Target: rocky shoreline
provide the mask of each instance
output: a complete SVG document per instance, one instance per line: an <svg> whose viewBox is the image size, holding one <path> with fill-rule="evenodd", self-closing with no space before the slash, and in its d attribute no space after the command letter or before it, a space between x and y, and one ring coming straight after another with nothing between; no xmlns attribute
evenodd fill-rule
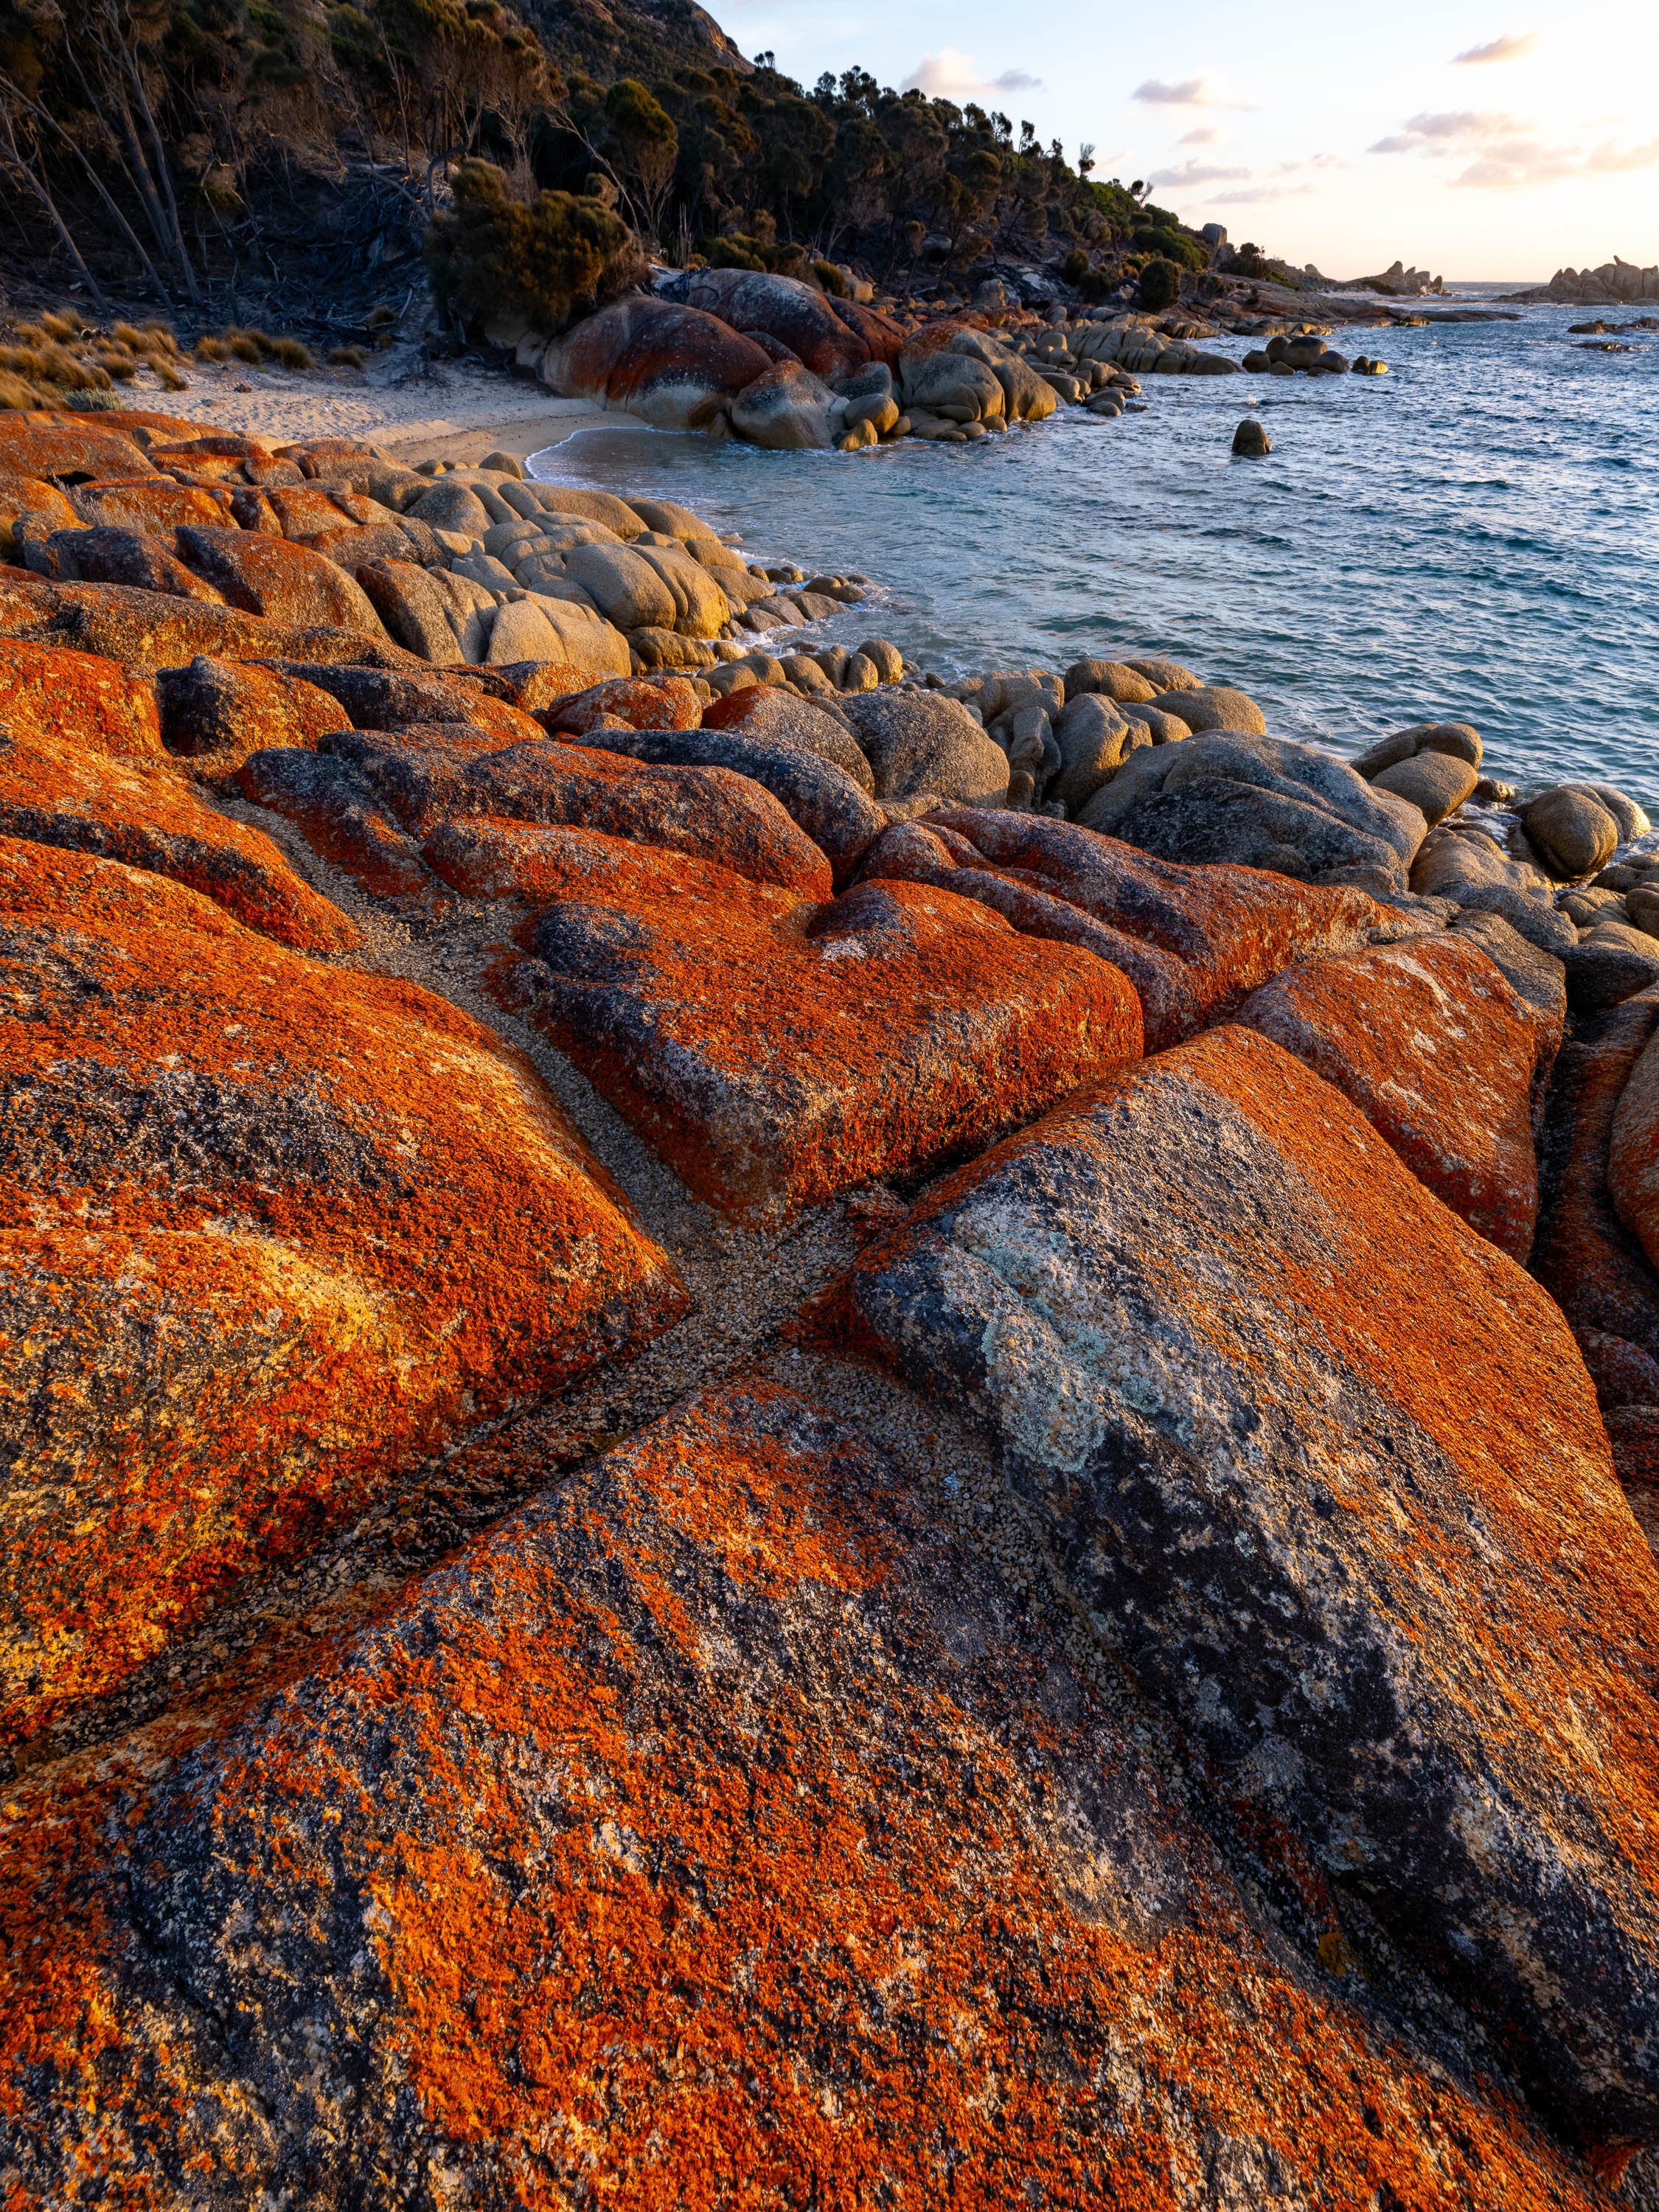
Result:
<svg viewBox="0 0 1659 2212"><path fill-rule="evenodd" d="M1583 2208L1659 2203L1659 863L1637 800L1601 785L1514 792L1460 720L1405 728L1349 759L1274 737L1257 702L1117 637L1073 665L942 678L872 634L855 651L796 638L871 586L725 540L684 507L532 483L508 457L413 467L343 440L283 445L135 411L0 419L0 890L7 912L3 1741L0 1752L0 2166L10 2204L1006 2203ZM1123 392L1147 325L1036 325L1022 354L961 322L878 394L988 434L986 408Z"/></svg>

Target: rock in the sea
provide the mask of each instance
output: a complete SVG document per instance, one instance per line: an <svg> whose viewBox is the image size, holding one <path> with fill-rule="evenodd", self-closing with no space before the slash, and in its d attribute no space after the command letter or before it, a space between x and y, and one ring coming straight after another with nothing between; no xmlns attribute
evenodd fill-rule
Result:
<svg viewBox="0 0 1659 2212"><path fill-rule="evenodd" d="M1472 824L1457 823L1437 829L1425 840L1412 866L1410 888L1416 896L1452 898L1464 910L1496 913L1540 950L1561 957L1577 941L1571 921L1553 907L1549 883L1540 871L1507 854L1490 835Z"/></svg>
<svg viewBox="0 0 1659 2212"><path fill-rule="evenodd" d="M1238 731L1257 735L1267 735L1267 721L1260 707L1242 692L1227 686L1189 685L1156 696L1151 703L1158 709L1177 718L1191 731Z"/></svg>
<svg viewBox="0 0 1659 2212"><path fill-rule="evenodd" d="M1559 879L1574 879L1591 876L1611 861L1620 838L1617 817L1600 799L1585 788L1564 784L1544 793L1520 809L1526 836L1547 870Z"/></svg>
<svg viewBox="0 0 1659 2212"><path fill-rule="evenodd" d="M870 763L877 799L902 799L929 791L943 800L986 806L1000 805L1009 789L1009 760L959 702L937 692L885 688L846 697L842 708Z"/></svg>
<svg viewBox="0 0 1659 2212"><path fill-rule="evenodd" d="M1653 1642L1659 1632L1659 1571L1615 1482L1590 1385L1558 1310L1517 1267L1426 1192L1342 1095L1264 1039L1228 1025L1127 1071L945 1181L902 1227L865 1252L829 1319L985 1429L1097 1633L1209 1753L1247 1825L1278 1824L1308 1838L1336 1893L1350 1890L1489 2023L1534 2096L1583 2142L1610 2147L1653 2141L1659 2126L1659 1808Z"/></svg>
<svg viewBox="0 0 1659 2212"><path fill-rule="evenodd" d="M1357 773L1370 780L1382 770L1424 754L1437 754L1463 760L1478 768L1482 759L1482 741L1474 726L1459 723L1415 725L1381 740L1352 763Z"/></svg>
<svg viewBox="0 0 1659 2212"><path fill-rule="evenodd" d="M6 1340L0 1725L14 1742L119 1685L245 1581L398 1485L447 1437L526 1394L559 1387L676 1319L686 1304L671 1261L636 1229L529 1066L475 1022L422 989L311 961L242 927L216 904L160 877L86 855L9 842L0 865L13 1011L0 1042L6 1069L8 1227L0 1241L0 1335Z"/></svg>
<svg viewBox="0 0 1659 2212"><path fill-rule="evenodd" d="M1370 779L1374 787L1389 791L1419 808L1431 828L1464 803L1473 793L1479 779L1475 766L1449 753L1425 749L1413 757L1379 770Z"/></svg>
<svg viewBox="0 0 1659 2212"><path fill-rule="evenodd" d="M88 2172L135 2203L179 2203L180 2173L204 2201L335 2203L390 2201L374 2176L416 2176L413 2202L556 2203L574 2175L597 2200L784 2203L822 2176L825 2204L939 2202L943 2147L953 2195L971 2203L1170 2204L1215 2207L1458 2203L1474 2212L1589 2212L1609 2200L1580 2165L1382 2024L1331 1974L1272 1932L1121 1714L977 1550L950 1533L878 1441L793 1393L753 1382L705 1393L562 1481L436 1571L404 1584L357 1635L325 1639L307 1674L221 1718L166 1766L112 1762L94 1781L29 1775L8 1786L15 1844L3 1893L7 2152L20 2202L71 2203Z"/></svg>
<svg viewBox="0 0 1659 2212"><path fill-rule="evenodd" d="M540 855L552 902L530 938L536 958L520 973L535 1019L704 1201L755 1224L777 1220L875 1178L915 1175L978 1146L1142 1048L1139 1008L1124 975L1081 951L1034 945L978 904L910 882L863 884L827 906L702 863L573 834L562 860Z"/></svg>
<svg viewBox="0 0 1659 2212"><path fill-rule="evenodd" d="M1080 694L1098 694L1117 703L1150 702L1158 696L1160 687L1126 664L1098 659L1086 659L1074 663L1066 670L1063 681L1065 699L1069 702Z"/></svg>
<svg viewBox="0 0 1659 2212"><path fill-rule="evenodd" d="M1402 890L1423 831L1423 818L1416 809L1376 792L1344 764L1308 746L1241 732L1217 732L1194 737L1184 744L1137 750L1079 817L1085 824L1168 860L1184 862L1237 862L1316 883L1349 884L1387 892Z"/></svg>
<svg viewBox="0 0 1659 2212"><path fill-rule="evenodd" d="M1532 1245L1539 1202L1535 1132L1541 1121L1545 1091L1563 1032L1564 1000L1544 1012L1517 994L1476 943L1458 934L1428 936L1342 957L1295 964L1239 1005L1230 1019L1272 1039L1347 1096L1422 1182L1473 1227L1524 1265Z"/></svg>
<svg viewBox="0 0 1659 2212"><path fill-rule="evenodd" d="M828 385L797 361L789 360L775 364L732 398L728 412L732 428L743 439L768 448L789 450L821 447L833 443L841 430L845 412Z"/></svg>
<svg viewBox="0 0 1659 2212"><path fill-rule="evenodd" d="M1241 420L1236 428L1231 443L1231 452L1235 456L1258 457L1267 455L1273 452L1272 442L1265 424L1258 417L1252 416Z"/></svg>

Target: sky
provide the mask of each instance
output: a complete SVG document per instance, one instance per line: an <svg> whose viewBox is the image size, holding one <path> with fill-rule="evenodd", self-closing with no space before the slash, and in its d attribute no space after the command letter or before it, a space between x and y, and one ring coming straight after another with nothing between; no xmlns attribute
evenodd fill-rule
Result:
<svg viewBox="0 0 1659 2212"><path fill-rule="evenodd" d="M856 64L887 83L999 108L1076 156L1080 143L1095 146L1098 176L1151 179L1155 200L1192 225L1221 222L1232 239L1341 278L1377 273L1398 259L1453 280L1544 282L1561 266L1592 267L1617 256L1644 266L1659 263L1659 0L1402 0L1357 9L1327 0L1259 0L1248 10L1212 0L1172 0L1144 10L1086 10L1058 0L1024 0L1018 8L970 0L714 0L713 11L745 54L772 50L780 68L806 83Z"/></svg>

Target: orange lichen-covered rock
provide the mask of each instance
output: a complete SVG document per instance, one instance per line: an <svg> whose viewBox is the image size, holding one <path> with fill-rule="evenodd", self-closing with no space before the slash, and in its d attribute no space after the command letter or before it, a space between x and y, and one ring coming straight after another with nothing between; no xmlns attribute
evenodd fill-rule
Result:
<svg viewBox="0 0 1659 2212"><path fill-rule="evenodd" d="M707 1394L546 1493L262 1702L90 1769L12 1784L0 1886L0 2125L17 2203L162 2205L239 2203L683 2207L684 2211L1115 2206L1127 2212L1458 2206L1464 2212L1592 2212L1615 2201L1510 2105L1463 2085L1269 1931L1127 1725L970 1547L948 1537L883 1453L794 1395L757 1383Z"/></svg>
<svg viewBox="0 0 1659 2212"><path fill-rule="evenodd" d="M330 737L325 748L412 834L479 816L551 824L576 824L606 836L714 862L740 876L814 897L829 896L830 867L823 854L768 792L738 775L713 769L652 768L538 736L535 743L500 746L491 734L447 724ZM458 889L468 889L472 846L452 837L434 861ZM493 880L499 863L493 851L482 863Z"/></svg>
<svg viewBox="0 0 1659 2212"><path fill-rule="evenodd" d="M494 736L501 745L540 739L545 734L539 722L511 696L513 687L504 685L502 696L486 687L499 676L500 671L440 671L428 668L418 673L398 672L348 664L333 665L279 662L270 664L276 673L329 693L343 713L333 726L389 731L418 724L453 723Z"/></svg>
<svg viewBox="0 0 1659 2212"><path fill-rule="evenodd" d="M197 656L183 667L161 670L154 679L161 711L164 742L170 753L191 759L193 773L211 777L236 769L252 752L275 746L310 748L349 720L332 696L321 687L271 667Z"/></svg>
<svg viewBox="0 0 1659 2212"><path fill-rule="evenodd" d="M640 1231L530 1067L478 1024L416 988L308 961L243 929L215 905L168 882L82 855L11 843L0 859L9 1020L0 1036L6 1092L0 1231L0 1728L13 1740L116 1686L240 1581L398 1483L450 1434L527 1395L556 1389L677 1319L686 1304L672 1263Z"/></svg>
<svg viewBox="0 0 1659 2212"><path fill-rule="evenodd" d="M712 315L647 295L630 295L607 305L549 345L539 370L543 383L568 396L589 398L600 405L630 411L664 429L701 429L728 413L736 395L772 368L771 358L761 347Z"/></svg>
<svg viewBox="0 0 1659 2212"><path fill-rule="evenodd" d="M571 832L561 854L544 840L538 880L561 891L529 938L538 959L520 975L538 1021L700 1197L744 1219L783 1217L878 1177L914 1176L976 1147L1142 1048L1139 1006L1120 972L1066 946L1038 950L976 905L916 884L866 884L826 907L704 863Z"/></svg>
<svg viewBox="0 0 1659 2212"><path fill-rule="evenodd" d="M1384 939L1420 933L1425 925L1407 921L1360 890L1308 885L1264 872L1231 865L1188 866L1158 860L1108 836L1050 817L999 811L939 808L921 820L892 828L866 858L862 873L936 882L993 907L1025 934L1079 945L1121 967L1134 983L1142 1002L1149 1048L1161 1048L1218 1019L1244 996L1294 961L1357 951Z"/></svg>
<svg viewBox="0 0 1659 2212"><path fill-rule="evenodd" d="M1490 2023L1533 2096L1580 2140L1608 2148L1659 2142L1659 1575L1615 1481L1590 1385L1558 1310L1516 1266L1426 1192L1345 1097L1265 1038L1228 1024L1120 1074L957 1174L856 1262L834 1320L984 1426L1097 1632L1207 1753L1245 1808L1309 1838L1338 1891L1350 1889Z"/></svg>
<svg viewBox="0 0 1659 2212"><path fill-rule="evenodd" d="M306 625L324 624L376 635L382 629L377 614L358 583L324 556L283 538L238 528L183 528L177 533L179 557L222 592L228 604L270 620Z"/></svg>
<svg viewBox="0 0 1659 2212"><path fill-rule="evenodd" d="M159 757L165 752L155 679L99 655L48 647L0 638L0 726L19 737L28 733L70 737L85 748L115 757Z"/></svg>
<svg viewBox="0 0 1659 2212"><path fill-rule="evenodd" d="M1637 1237L1621 1222L1607 1183L1614 1119L1626 1085L1659 1024L1659 991L1650 990L1630 999L1578 1027L1563 1047L1552 1089L1539 1226L1531 1264L1534 1272L1568 1317L1605 1410L1632 1404L1659 1405L1659 1280Z"/></svg>
<svg viewBox="0 0 1659 2212"><path fill-rule="evenodd" d="M15 527L21 516L30 515L51 529L78 527L79 520L65 495L55 486L24 473L15 472L8 466L6 447L0 443L0 555L19 552Z"/></svg>
<svg viewBox="0 0 1659 2212"><path fill-rule="evenodd" d="M353 948L362 940L356 925L297 876L269 838L214 811L201 799L171 762L112 759L64 738L7 731L0 725L0 836L92 854L167 878L210 898L243 922L283 944L321 953Z"/></svg>
<svg viewBox="0 0 1659 2212"><path fill-rule="evenodd" d="M385 670L422 667L425 664L385 636L331 626L310 626L266 620L234 607L217 607L136 587L102 584L58 583L0 575L0 636L92 652L143 668L176 667L200 653L223 659L266 659L355 663Z"/></svg>
<svg viewBox="0 0 1659 2212"><path fill-rule="evenodd" d="M131 528L164 537L180 525L236 526L229 493L218 488L182 485L167 477L155 474L127 482L97 481L74 489L70 501L82 521L88 525Z"/></svg>
<svg viewBox="0 0 1659 2212"><path fill-rule="evenodd" d="M155 474L136 439L128 434L125 417L120 429L88 419L40 415L22 416L0 410L0 467L10 472L70 483L84 483L94 478L131 479Z"/></svg>
<svg viewBox="0 0 1659 2212"><path fill-rule="evenodd" d="M1272 1039L1347 1095L1418 1177L1472 1226L1524 1264L1531 1249L1537 1213L1538 1179L1534 1133L1562 1029L1561 1013L1542 1014L1518 995L1486 955L1464 938L1438 934L1341 957L1293 965L1236 1008L1230 1018Z"/></svg>
<svg viewBox="0 0 1659 2212"><path fill-rule="evenodd" d="M550 733L584 735L599 725L603 717L611 716L636 730L659 729L687 730L699 726L702 714L695 691L685 679L669 676L655 684L632 678L611 679L554 702L540 717Z"/></svg>

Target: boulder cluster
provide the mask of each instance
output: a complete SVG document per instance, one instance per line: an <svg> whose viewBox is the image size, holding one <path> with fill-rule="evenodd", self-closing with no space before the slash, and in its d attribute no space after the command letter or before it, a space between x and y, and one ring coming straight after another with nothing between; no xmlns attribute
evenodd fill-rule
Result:
<svg viewBox="0 0 1659 2212"><path fill-rule="evenodd" d="M741 270L696 268L660 278L654 294L617 300L556 340L505 321L491 326L491 337L555 392L634 414L659 428L702 429L776 447L836 447L846 451L909 436L962 443L1049 415L1063 402L1110 417L1137 399L1140 374L1236 374L1240 364L1194 343L1218 327L1175 314L1160 318L1119 308L1013 312L996 300L960 313L924 319L833 297L795 279Z"/></svg>
<svg viewBox="0 0 1659 2212"><path fill-rule="evenodd" d="M719 633L764 605L696 517L649 500L550 505L505 467L427 475L354 450L197 440L165 418L0 417L11 563L0 565L0 2171L8 2205L1117 2204L1577 2211L1651 2201L1659 2094L1659 874L1628 851L1646 818L1620 793L1565 786L1510 811L1464 723L1404 730L1353 763L1278 738L1243 694L1145 653L954 682L916 678L884 641L775 660ZM1612 927L1656 946L1646 981L1586 982ZM799 612L860 584L744 570Z"/></svg>

